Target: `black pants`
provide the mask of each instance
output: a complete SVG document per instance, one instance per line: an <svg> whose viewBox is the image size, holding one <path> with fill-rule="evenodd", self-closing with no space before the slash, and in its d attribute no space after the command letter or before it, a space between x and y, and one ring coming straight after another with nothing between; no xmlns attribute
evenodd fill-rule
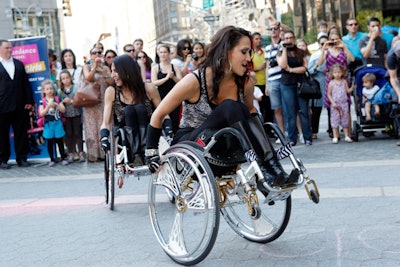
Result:
<svg viewBox="0 0 400 267"><path fill-rule="evenodd" d="M27 132L29 124L29 111L22 109L18 109L12 112L0 113L0 161L6 163L7 163L9 159L11 154L10 145L10 127L12 127L14 135L14 148L17 162L27 159L27 155L29 151L28 140L28 136Z"/></svg>
<svg viewBox="0 0 400 267"><path fill-rule="evenodd" d="M194 141L203 131L211 129L216 130L231 126L240 121L244 122L245 130L247 135L250 140L251 144L257 155L262 159L265 150L273 151L271 147L262 149L259 144L259 143L247 124L247 122L251 116L247 107L243 103L228 99L225 100L216 107L204 122L201 126L195 129L180 129L176 134L174 139L173 144L181 141L188 140Z"/></svg>
<svg viewBox="0 0 400 267"><path fill-rule="evenodd" d="M311 109L310 120L313 134L317 134L319 132L319 128L320 116L322 111L322 107L318 107L312 106Z"/></svg>
<svg viewBox="0 0 400 267"><path fill-rule="evenodd" d="M75 151L75 147L77 144L78 148L78 152L83 152L83 141L82 120L81 116L76 116L78 117L66 118L65 128L66 136L66 143L68 150L69 153L73 153Z"/></svg>
<svg viewBox="0 0 400 267"><path fill-rule="evenodd" d="M128 126L132 128L132 129L135 133L139 133L139 129L142 127L147 127L148 123L149 123L149 119L147 111L146 106L141 104L136 104L138 105L129 105L124 108L124 117L123 126Z"/></svg>
<svg viewBox="0 0 400 267"><path fill-rule="evenodd" d="M55 138L51 139L46 139L47 141L47 145L48 153L52 162L54 162L56 157L55 148L55 144L57 144L60 154L61 160L65 159L66 158L65 151L64 147L63 138Z"/></svg>

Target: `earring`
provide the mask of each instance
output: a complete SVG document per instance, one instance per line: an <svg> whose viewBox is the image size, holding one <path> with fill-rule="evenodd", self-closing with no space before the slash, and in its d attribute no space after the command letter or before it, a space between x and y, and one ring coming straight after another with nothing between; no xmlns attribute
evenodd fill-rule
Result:
<svg viewBox="0 0 400 267"><path fill-rule="evenodd" d="M229 70L224 73L228 73L226 74L230 73L232 70L232 65L230 61L228 61L229 63Z"/></svg>

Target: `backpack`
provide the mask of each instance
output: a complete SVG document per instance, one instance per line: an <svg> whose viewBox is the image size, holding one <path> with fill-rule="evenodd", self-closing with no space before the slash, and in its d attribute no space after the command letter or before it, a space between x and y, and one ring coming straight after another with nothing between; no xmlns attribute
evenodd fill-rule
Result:
<svg viewBox="0 0 400 267"><path fill-rule="evenodd" d="M45 117L41 117L37 119L37 126L40 127L44 127L45 119ZM47 103L46 98L42 98L42 101L41 101L44 108L45 108ZM59 98L56 96L54 96L54 98L57 104L61 103L60 102ZM62 123L65 124L66 119L62 116L61 117ZM38 112L39 114L39 111Z"/></svg>

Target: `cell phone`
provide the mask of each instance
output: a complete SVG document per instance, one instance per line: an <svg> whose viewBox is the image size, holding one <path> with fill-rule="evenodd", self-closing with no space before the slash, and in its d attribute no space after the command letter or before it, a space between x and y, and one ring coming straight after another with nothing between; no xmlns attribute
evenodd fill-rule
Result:
<svg viewBox="0 0 400 267"><path fill-rule="evenodd" d="M292 46L292 43L283 43L282 45L283 47L287 47Z"/></svg>
<svg viewBox="0 0 400 267"><path fill-rule="evenodd" d="M330 45L328 46L336 46L336 42L332 42L328 44Z"/></svg>

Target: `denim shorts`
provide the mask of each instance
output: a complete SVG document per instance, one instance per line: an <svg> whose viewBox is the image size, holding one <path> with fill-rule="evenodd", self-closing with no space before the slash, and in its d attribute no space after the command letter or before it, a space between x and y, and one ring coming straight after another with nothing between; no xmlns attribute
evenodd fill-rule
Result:
<svg viewBox="0 0 400 267"><path fill-rule="evenodd" d="M282 108L282 99L281 94L280 79L278 79L276 80L268 81L268 89L270 100L271 105L271 109L275 109Z"/></svg>

